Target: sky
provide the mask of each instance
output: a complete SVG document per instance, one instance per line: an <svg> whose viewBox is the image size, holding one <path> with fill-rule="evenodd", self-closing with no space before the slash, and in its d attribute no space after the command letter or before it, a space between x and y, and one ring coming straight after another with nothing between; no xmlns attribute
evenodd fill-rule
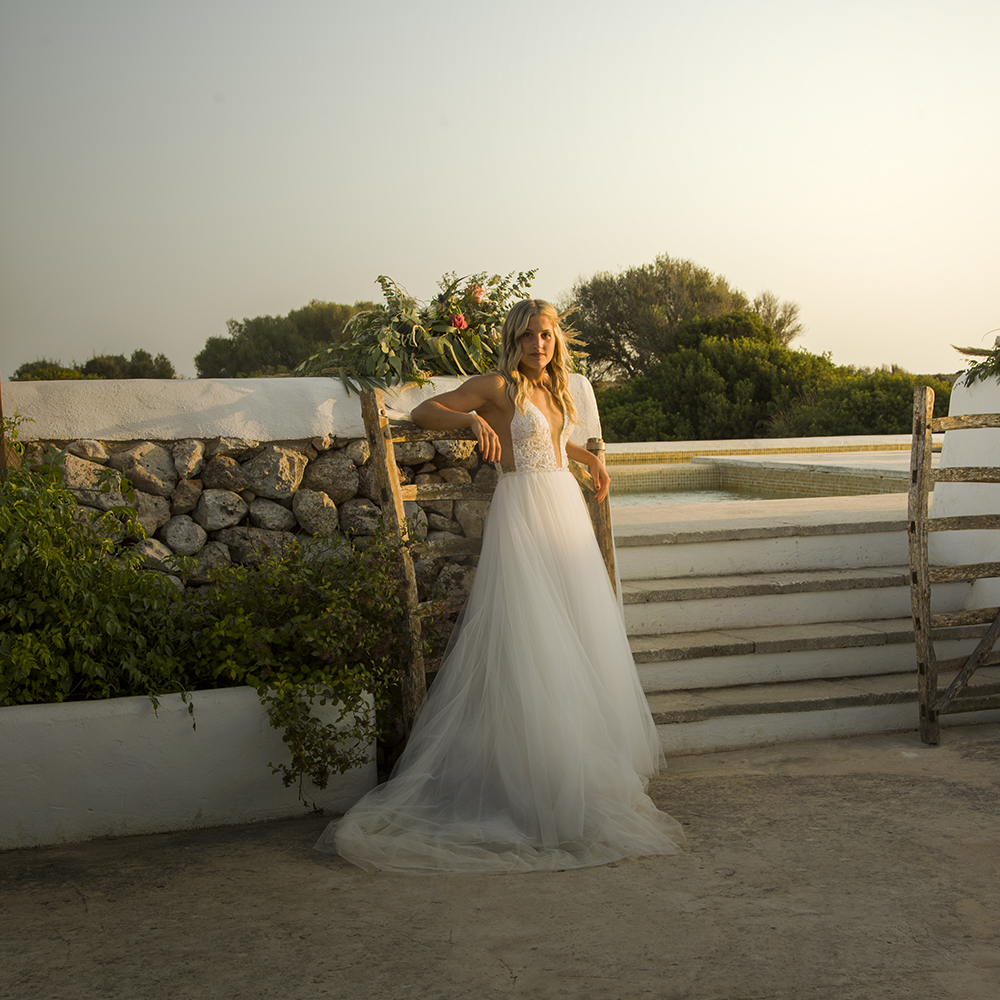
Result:
<svg viewBox="0 0 1000 1000"><path fill-rule="evenodd" d="M284 314L315 299L349 303L379 297L376 276L388 274L420 300L435 296L440 275L538 269L532 294L558 301L593 274L652 262L659 253L695 261L752 297L765 288L799 304L806 330L795 345L848 365L897 365L920 374L956 371L965 363L950 345L992 346L1000 321L1000 9L995 0L546 0L168 0L0 0L0 377L41 356L70 364L101 353L164 352L181 375L195 376L194 355L233 318Z"/></svg>

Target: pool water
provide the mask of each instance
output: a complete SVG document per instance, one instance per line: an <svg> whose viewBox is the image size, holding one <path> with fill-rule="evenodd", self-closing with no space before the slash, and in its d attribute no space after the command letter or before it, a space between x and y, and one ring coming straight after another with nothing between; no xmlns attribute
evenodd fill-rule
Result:
<svg viewBox="0 0 1000 1000"><path fill-rule="evenodd" d="M686 491L622 492L610 494L611 506L625 506L736 501L743 501L765 499L773 499L775 495L768 496L752 493L721 490L690 490Z"/></svg>

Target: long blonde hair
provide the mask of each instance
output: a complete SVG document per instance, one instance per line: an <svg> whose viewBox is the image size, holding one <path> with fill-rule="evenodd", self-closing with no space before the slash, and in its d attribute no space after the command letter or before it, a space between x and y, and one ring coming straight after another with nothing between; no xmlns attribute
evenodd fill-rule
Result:
<svg viewBox="0 0 1000 1000"><path fill-rule="evenodd" d="M517 302L509 311L501 328L501 352L497 369L505 376L507 394L518 412L525 412L531 384L518 370L522 357L520 340L533 316L542 316L550 321L555 339L555 347L553 357L546 367L549 391L565 414L568 423L576 423L577 414L569 386L569 365L570 357L565 334L560 325L560 315L549 302L539 299L528 299Z"/></svg>

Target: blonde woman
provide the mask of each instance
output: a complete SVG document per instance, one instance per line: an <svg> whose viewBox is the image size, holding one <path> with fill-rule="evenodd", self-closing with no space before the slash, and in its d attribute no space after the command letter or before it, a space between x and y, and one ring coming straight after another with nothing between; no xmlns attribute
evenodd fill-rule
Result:
<svg viewBox="0 0 1000 1000"><path fill-rule="evenodd" d="M568 457L587 464L603 502L610 482L602 462L567 439L576 414L569 388L568 351L556 310L545 301L532 299L516 303L504 321L499 372L471 378L460 387L419 404L411 415L419 425L436 430L470 427L485 458L503 471L486 522L478 572L449 651L390 780L361 799L341 821L330 824L316 847L336 852L363 868L416 874L512 872L577 868L636 856L674 853L684 838L679 825L646 796L646 778L658 769L661 757L654 726L634 666L620 614L579 488L567 466Z"/></svg>

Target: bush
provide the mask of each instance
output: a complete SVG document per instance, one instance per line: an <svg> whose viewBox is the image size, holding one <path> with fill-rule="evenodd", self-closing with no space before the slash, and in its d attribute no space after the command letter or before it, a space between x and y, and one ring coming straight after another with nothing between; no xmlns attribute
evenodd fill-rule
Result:
<svg viewBox="0 0 1000 1000"><path fill-rule="evenodd" d="M790 406L806 387L828 381L835 368L827 358L784 348L766 328L736 324L723 317L722 336L699 337L697 329L680 334L688 344L669 353L645 375L637 377L625 386L597 392L605 438L612 442L649 440L653 441L752 438L766 435L771 418L780 408ZM739 336L748 331L757 336Z"/></svg>
<svg viewBox="0 0 1000 1000"><path fill-rule="evenodd" d="M770 437L835 436L876 434L906 434L912 431L914 388L927 384L935 390L935 417L947 415L952 385L939 378L885 370L868 371L843 367L840 376L827 384L808 390L799 398L774 415L768 431Z"/></svg>
<svg viewBox="0 0 1000 1000"><path fill-rule="evenodd" d="M908 433L912 425L913 390L916 385L930 384L936 392L935 415L947 414L951 386L941 378L914 375L900 371L868 370L833 365L829 357L788 349L755 315L738 312L685 324L676 334L674 349L643 375L622 386L596 392L605 436L608 442L690 440Z"/></svg>
<svg viewBox="0 0 1000 1000"><path fill-rule="evenodd" d="M308 775L322 789L331 773L362 763L377 731L376 712L389 703L409 641L403 622L405 595L395 541L379 534L357 551L347 544L326 549L318 539L250 568L237 565L219 568L208 587L183 593L166 574L142 568L142 558L127 543L144 535L132 508L122 507L104 514L79 507L61 481L57 454L0 477L0 550L4 571L0 579L0 706L138 695L148 696L246 684L256 688L274 726L282 729L293 763L274 766L287 785ZM339 718L325 725L310 712L314 704L340 704ZM16 423L4 421L9 436Z"/></svg>
<svg viewBox="0 0 1000 1000"><path fill-rule="evenodd" d="M7 705L181 691L193 685L186 666L191 649L179 612L180 592L167 576L142 569L142 557L114 540L129 536L141 538L142 528L132 520L135 511L123 507L103 514L77 507L74 498L63 485L53 457L38 467L25 466L0 478L0 550L4 571L0 579L0 705Z"/></svg>
<svg viewBox="0 0 1000 1000"><path fill-rule="evenodd" d="M286 730L283 738L292 755L292 765L275 767L287 785L307 774L318 788L325 787L331 770L342 772L366 759L364 750L377 736L377 713L386 707L400 678L400 665L409 647L409 634L399 624L405 620L405 592L396 545L386 534L379 534L358 551L346 544L317 558L307 546L295 546L280 557L273 555L254 568L234 565L216 571L211 587L189 599L185 609L194 632L196 656L217 681L255 686L274 726ZM338 719L323 725L310 711L314 703L339 705Z"/></svg>

